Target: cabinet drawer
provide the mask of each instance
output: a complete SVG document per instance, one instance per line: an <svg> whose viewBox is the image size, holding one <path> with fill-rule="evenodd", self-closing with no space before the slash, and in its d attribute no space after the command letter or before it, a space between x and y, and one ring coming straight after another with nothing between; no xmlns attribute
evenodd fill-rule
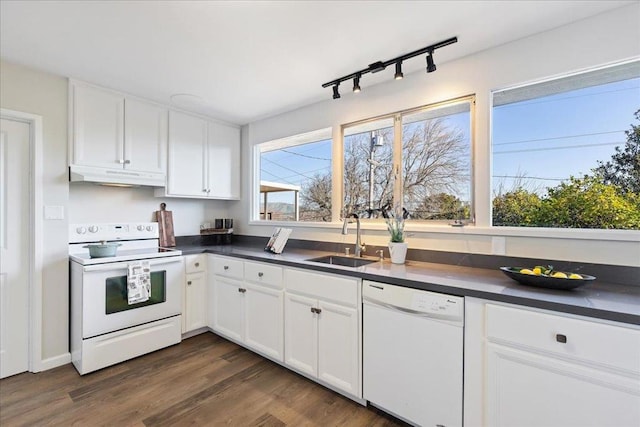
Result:
<svg viewBox="0 0 640 427"><path fill-rule="evenodd" d="M287 269L285 272L285 289L312 296L353 306L358 305L358 290L360 279L352 278L329 274L325 274L293 269Z"/></svg>
<svg viewBox="0 0 640 427"><path fill-rule="evenodd" d="M487 336L489 340L497 343L529 348L543 352L624 370L640 374L640 331L629 327L606 324L586 319L584 320L502 306L487 304L486 315Z"/></svg>
<svg viewBox="0 0 640 427"><path fill-rule="evenodd" d="M245 280L253 282L267 285L279 288L282 288L283 274L282 267L263 263L245 261L244 266L244 276Z"/></svg>
<svg viewBox="0 0 640 427"><path fill-rule="evenodd" d="M198 272L202 272L206 270L206 254L199 254L197 255L189 255L185 256L185 270L187 274L192 273Z"/></svg>
<svg viewBox="0 0 640 427"><path fill-rule="evenodd" d="M242 260L225 257L215 257L214 264L214 270L215 274L234 278L242 280L243 278L243 262Z"/></svg>

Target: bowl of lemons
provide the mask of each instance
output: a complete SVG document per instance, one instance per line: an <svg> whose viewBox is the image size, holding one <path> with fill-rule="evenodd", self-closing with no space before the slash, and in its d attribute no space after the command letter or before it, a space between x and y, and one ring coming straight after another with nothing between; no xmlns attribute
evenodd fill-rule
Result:
<svg viewBox="0 0 640 427"><path fill-rule="evenodd" d="M559 289L564 290L573 289L594 281L596 277L580 273L560 271L554 270L553 266L536 266L532 268L520 267L499 267L504 274L522 284L532 286L554 289Z"/></svg>

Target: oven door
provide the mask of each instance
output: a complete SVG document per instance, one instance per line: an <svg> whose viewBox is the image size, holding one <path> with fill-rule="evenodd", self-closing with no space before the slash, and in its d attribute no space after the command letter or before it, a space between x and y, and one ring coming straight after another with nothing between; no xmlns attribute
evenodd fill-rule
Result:
<svg viewBox="0 0 640 427"><path fill-rule="evenodd" d="M184 280L184 267L183 256L149 259L151 274L151 296L149 300L141 303L129 304L127 296L127 262L122 262L92 265L83 267L82 312L82 335L84 339L142 324L181 314L182 300L182 284Z"/></svg>

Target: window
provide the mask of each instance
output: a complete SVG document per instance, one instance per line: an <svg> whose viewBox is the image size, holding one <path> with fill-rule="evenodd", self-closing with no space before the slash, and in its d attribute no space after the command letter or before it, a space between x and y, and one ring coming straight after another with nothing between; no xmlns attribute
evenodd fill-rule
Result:
<svg viewBox="0 0 640 427"><path fill-rule="evenodd" d="M259 207L260 211L259 215L260 219L278 221L331 221L331 154L332 150L331 129L322 130L264 143L257 146L260 167L259 182L260 196Z"/></svg>
<svg viewBox="0 0 640 427"><path fill-rule="evenodd" d="M471 126L473 97L452 101L344 127L343 214L354 212L369 218L378 218L387 210L399 204L407 210L412 219L427 220L467 221L472 219L471 154Z"/></svg>
<svg viewBox="0 0 640 427"><path fill-rule="evenodd" d="M492 222L494 226L511 226L616 229L640 229L640 61L628 63L522 87L494 92L493 97L492 126Z"/></svg>

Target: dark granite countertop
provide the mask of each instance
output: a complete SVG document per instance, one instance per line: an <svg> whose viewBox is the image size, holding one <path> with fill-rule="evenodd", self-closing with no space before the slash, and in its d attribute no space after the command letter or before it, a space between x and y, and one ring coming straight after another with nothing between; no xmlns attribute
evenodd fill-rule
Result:
<svg viewBox="0 0 640 427"><path fill-rule="evenodd" d="M240 244L213 246L203 246L196 244L181 244L175 248L182 250L184 255L203 253L218 254L271 263L357 277L364 279L459 296L474 297L591 317L640 325L640 286L614 284L598 280L584 286L568 291L537 288L521 285L506 276L498 270L408 260L404 265L393 264L387 259L356 268L322 264L306 261L310 258L330 254L330 252L306 249L288 248L281 254L277 255L264 251L261 246L253 244Z"/></svg>

